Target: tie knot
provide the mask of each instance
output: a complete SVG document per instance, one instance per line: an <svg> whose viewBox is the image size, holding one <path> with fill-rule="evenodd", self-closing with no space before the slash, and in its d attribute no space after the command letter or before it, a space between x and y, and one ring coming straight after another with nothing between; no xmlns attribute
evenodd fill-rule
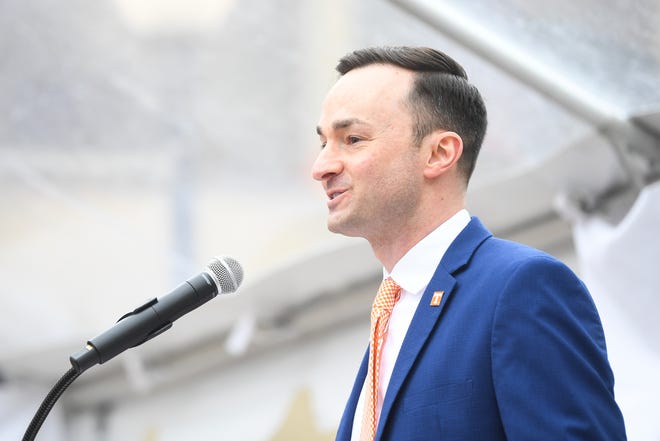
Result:
<svg viewBox="0 0 660 441"><path fill-rule="evenodd" d="M400 296L401 288L394 282L392 278L388 277L381 284L374 302L374 309L389 311L391 311Z"/></svg>

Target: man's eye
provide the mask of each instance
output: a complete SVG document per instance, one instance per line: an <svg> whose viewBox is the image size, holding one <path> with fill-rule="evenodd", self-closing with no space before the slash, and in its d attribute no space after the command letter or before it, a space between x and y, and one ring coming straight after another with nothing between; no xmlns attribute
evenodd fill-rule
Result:
<svg viewBox="0 0 660 441"><path fill-rule="evenodd" d="M361 141L361 138L360 138L356 136L348 136L347 139L348 144L353 144Z"/></svg>

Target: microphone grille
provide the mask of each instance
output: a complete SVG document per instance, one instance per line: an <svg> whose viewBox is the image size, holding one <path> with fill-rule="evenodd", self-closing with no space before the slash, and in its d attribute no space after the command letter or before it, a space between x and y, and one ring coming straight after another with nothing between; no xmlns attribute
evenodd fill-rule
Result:
<svg viewBox="0 0 660 441"><path fill-rule="evenodd" d="M217 257L212 259L207 266L211 276L213 277L216 282L221 293L228 293L236 291L242 282L243 278L243 270L241 265L234 259L225 255L224 257Z"/></svg>

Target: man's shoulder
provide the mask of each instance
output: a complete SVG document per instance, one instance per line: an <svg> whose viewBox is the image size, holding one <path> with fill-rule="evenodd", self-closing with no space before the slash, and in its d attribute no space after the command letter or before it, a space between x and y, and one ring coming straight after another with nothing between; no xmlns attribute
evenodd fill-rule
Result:
<svg viewBox="0 0 660 441"><path fill-rule="evenodd" d="M496 261L522 262L533 261L562 264L559 259L546 252L529 245L495 236L491 236L485 241L482 244L477 251L478 254L486 254L489 256L497 257Z"/></svg>
<svg viewBox="0 0 660 441"><path fill-rule="evenodd" d="M444 267L450 272L467 267L481 271L485 269L494 273L500 272L509 273L518 269L529 269L550 268L554 271L573 273L566 265L555 257L543 251L529 245L495 236L485 227L477 217L473 217L470 222L451 245L444 257L442 262Z"/></svg>
<svg viewBox="0 0 660 441"><path fill-rule="evenodd" d="M455 242L457 250L466 248L468 249L472 248L472 252L476 255L485 255L488 257L497 257L496 261L500 261L506 259L517 261L530 259L553 260L558 260L545 252L528 245L499 237L490 232L481 222L477 217L473 217L470 223L459 236Z"/></svg>
<svg viewBox="0 0 660 441"><path fill-rule="evenodd" d="M479 250L480 252L497 253L504 253L509 256L522 259L531 258L545 258L556 259L546 252L529 245L495 236L492 236L485 240Z"/></svg>
<svg viewBox="0 0 660 441"><path fill-rule="evenodd" d="M548 253L528 245L492 236L481 244L474 254L472 259L473 269L487 270L491 277L505 279L515 278L522 279L544 280L548 283L563 281L582 285L578 275L565 263Z"/></svg>

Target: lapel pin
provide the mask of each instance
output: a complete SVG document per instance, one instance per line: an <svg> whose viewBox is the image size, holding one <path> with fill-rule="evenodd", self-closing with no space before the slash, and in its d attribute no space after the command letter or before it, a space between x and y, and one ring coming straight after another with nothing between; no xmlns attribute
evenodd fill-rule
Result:
<svg viewBox="0 0 660 441"><path fill-rule="evenodd" d="M439 306L441 303L444 293L444 291L436 291L434 293L430 303L430 306Z"/></svg>

